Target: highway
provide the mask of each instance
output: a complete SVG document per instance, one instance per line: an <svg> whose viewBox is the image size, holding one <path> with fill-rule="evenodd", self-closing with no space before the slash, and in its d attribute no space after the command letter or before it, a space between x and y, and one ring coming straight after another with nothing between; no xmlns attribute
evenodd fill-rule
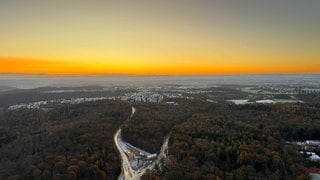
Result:
<svg viewBox="0 0 320 180"><path fill-rule="evenodd" d="M121 173L118 178L118 180L138 180L149 168L149 170L153 170L156 164L160 165L161 159L166 158L166 154L168 149L168 146L169 136L166 137L159 153L159 155L152 159L147 158L147 155L151 155L148 153L122 140L121 133L121 128L119 128L115 134L114 137L114 141L117 148L120 154L122 161L122 169ZM135 159L139 157L140 159L140 162L144 162L143 165L138 166L134 168L132 167L132 163L129 158L128 154L130 154L131 158L131 159ZM133 106L132 108L132 112L128 120L129 122L133 116L136 111L136 110ZM133 149L134 150L136 154L132 153ZM141 158L142 156L145 158Z"/></svg>

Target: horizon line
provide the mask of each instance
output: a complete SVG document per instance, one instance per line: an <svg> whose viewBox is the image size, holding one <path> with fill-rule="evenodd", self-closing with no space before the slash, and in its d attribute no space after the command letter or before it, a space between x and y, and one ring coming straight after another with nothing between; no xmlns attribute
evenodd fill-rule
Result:
<svg viewBox="0 0 320 180"><path fill-rule="evenodd" d="M59 74L39 73L1 73L0 71L0 75L4 75L29 76L63 76L70 77L74 76L75 77L94 76L98 77L99 76L132 76L139 77L158 76L248 76L252 75L253 76L262 75L266 76L271 75L320 75L320 72L314 73L313 72L307 73L278 73L231 73L227 73L207 74L127 74L119 73L93 74L95 73L89 74L71 74L73 73L67 74Z"/></svg>

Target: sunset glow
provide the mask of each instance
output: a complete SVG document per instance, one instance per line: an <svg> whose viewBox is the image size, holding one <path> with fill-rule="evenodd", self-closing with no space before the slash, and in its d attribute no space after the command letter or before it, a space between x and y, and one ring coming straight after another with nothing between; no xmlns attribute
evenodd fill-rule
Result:
<svg viewBox="0 0 320 180"><path fill-rule="evenodd" d="M148 75L200 75L231 74L314 73L320 73L320 56L319 51L320 33L320 13L317 9L320 5L319 1L280 1L272 0L267 2L246 0L241 2L235 1L138 1L59 1L39 0L21 1L13 0L11 1L0 1L0 73L67 75L75 74L83 75L92 74L96 75L121 74Z"/></svg>

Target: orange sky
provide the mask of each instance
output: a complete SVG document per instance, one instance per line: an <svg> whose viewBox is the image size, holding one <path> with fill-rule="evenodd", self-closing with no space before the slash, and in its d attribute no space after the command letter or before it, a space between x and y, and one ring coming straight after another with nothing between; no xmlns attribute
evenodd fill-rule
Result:
<svg viewBox="0 0 320 180"><path fill-rule="evenodd" d="M240 65L216 65L218 66L202 64L183 64L160 66L146 65L142 67L139 65L134 66L130 65L126 66L122 64L111 64L111 65L99 63L81 62L76 63L68 61L45 60L10 58L0 57L0 72L4 73L35 74L64 75L97 75L120 74L143 75L188 75L233 74L274 74L283 73L296 74L315 73L319 73L319 69L318 66L308 65L291 65L289 66L285 64L278 66L268 65L270 66L260 66L256 65L252 66Z"/></svg>
<svg viewBox="0 0 320 180"><path fill-rule="evenodd" d="M157 1L139 0L135 2L130 0L118 1L114 0L102 1L72 0L68 1L32 0L27 1L11 0L0 4L0 73L39 74L123 74L146 75L194 75L227 74L248 74L297 73L301 74L310 73L320 73L320 22L319 1L308 2L285 0L254 1L249 0L237 1L213 1L171 0Z"/></svg>

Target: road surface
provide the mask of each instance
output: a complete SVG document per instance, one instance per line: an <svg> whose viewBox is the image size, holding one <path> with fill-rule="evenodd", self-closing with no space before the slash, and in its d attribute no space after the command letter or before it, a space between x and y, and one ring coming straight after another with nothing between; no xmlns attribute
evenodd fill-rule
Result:
<svg viewBox="0 0 320 180"><path fill-rule="evenodd" d="M122 161L122 170L120 175L117 180L136 180L140 179L143 174L148 170L153 170L156 164L160 165L162 158L166 158L166 154L168 149L168 144L169 136L166 137L159 153L159 155L154 158L151 159L147 156L152 155L122 140L121 133L121 128L119 128L115 134L114 137L114 141L117 148L120 154ZM134 168L133 169L131 160L130 159L136 159L136 158L140 158L140 163L143 164ZM133 116L136 111L136 110L133 106L132 108L132 112L128 120L129 122ZM129 159L129 154L132 157Z"/></svg>

